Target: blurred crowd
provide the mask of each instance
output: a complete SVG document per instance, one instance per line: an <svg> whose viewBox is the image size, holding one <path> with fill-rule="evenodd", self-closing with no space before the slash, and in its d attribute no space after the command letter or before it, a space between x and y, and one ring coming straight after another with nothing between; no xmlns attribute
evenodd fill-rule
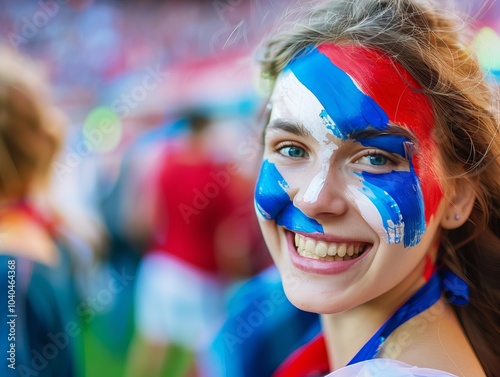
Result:
<svg viewBox="0 0 500 377"><path fill-rule="evenodd" d="M268 268L271 263L253 214L253 189L259 163L261 140L259 114L265 99L260 95L254 55L259 43L271 31L277 18L289 14L292 3L284 0L154 1L41 0L37 2L0 1L0 272L15 271L16 342L6 342L10 328L0 330L2 351L14 355L17 369L2 369L1 375L74 376L219 376L222 363L248 362L243 355L251 349L250 341L243 348L239 331L266 327L246 322L256 312L261 318L274 316L283 325L300 318L296 330L315 324L315 316L292 317L276 276ZM475 24L477 53L494 78L500 75L500 5L487 1L470 4L467 10ZM224 329L225 318L236 313L242 317L241 328ZM262 291L249 294L247 283L255 278ZM252 313L239 312L239 305L253 299ZM290 328L285 342L292 342ZM225 350L214 356L217 347ZM265 292L276 299L263 298Z"/></svg>

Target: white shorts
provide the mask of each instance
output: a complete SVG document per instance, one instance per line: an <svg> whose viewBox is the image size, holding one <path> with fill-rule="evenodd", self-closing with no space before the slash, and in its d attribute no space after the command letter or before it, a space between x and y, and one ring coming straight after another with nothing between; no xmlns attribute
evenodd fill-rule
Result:
<svg viewBox="0 0 500 377"><path fill-rule="evenodd" d="M150 253L144 257L139 267L135 297L135 307L136 329L142 336L151 341L159 344L176 343L194 351L200 351L207 347L225 319L224 287L217 277L194 267L178 259L162 253Z"/></svg>

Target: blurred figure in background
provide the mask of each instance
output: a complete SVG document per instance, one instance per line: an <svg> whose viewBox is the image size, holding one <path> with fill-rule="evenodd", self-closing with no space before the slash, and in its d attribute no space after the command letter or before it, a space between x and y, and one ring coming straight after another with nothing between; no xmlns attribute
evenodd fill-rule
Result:
<svg viewBox="0 0 500 377"><path fill-rule="evenodd" d="M50 97L43 76L39 71L39 66L7 48L0 46L0 274L4 285L0 289L0 312L2 316L0 349L2 355L10 355L7 363L5 357L0 367L2 376L37 376L64 377L83 376L81 328L76 312L77 300L76 284L73 275L77 265L70 250L72 243L67 236L73 234L62 215L49 200L49 181L52 163L61 145L63 117L49 101Z"/></svg>
<svg viewBox="0 0 500 377"><path fill-rule="evenodd" d="M151 377L160 376L164 367L169 367L169 376L198 376L204 367L194 361L209 345L225 317L225 297L232 282L249 276L261 267L250 260L251 252L259 240L257 224L253 222L251 197L252 185L243 182L236 166L218 161L220 145L210 137L213 120L201 111L195 110L186 115L187 135L170 140L161 160L156 187L156 201L153 225L153 242L139 268L136 290L136 336L130 350L126 376L133 377L146 376ZM174 356L177 367L174 371L171 367Z"/></svg>

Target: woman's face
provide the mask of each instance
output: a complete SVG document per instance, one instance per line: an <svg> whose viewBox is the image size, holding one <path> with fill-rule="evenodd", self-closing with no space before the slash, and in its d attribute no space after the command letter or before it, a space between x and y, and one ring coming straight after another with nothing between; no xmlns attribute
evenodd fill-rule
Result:
<svg viewBox="0 0 500 377"><path fill-rule="evenodd" d="M419 87L404 69L375 51L352 46L325 45L309 49L290 62L278 78L271 100L270 120L266 127L264 157L255 195L256 207L265 239L283 280L285 290L290 300L301 309L321 313L335 313L360 305L378 296L387 295L414 274L433 245L439 229L438 224L443 211L440 205L443 195L433 168L437 156L436 148L431 136L434 123L432 110L426 97L414 90Z"/></svg>

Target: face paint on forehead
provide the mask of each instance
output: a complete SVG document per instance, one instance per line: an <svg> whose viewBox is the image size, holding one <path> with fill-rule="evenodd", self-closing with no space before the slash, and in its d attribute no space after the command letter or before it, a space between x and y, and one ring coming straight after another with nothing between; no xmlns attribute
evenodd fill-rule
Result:
<svg viewBox="0 0 500 377"><path fill-rule="evenodd" d="M427 96L423 93L420 85L399 63L378 50L352 45L341 46L330 43L324 43L317 48L318 52L328 58L330 62L351 77L358 88L380 106L391 122L405 127L412 131L421 142L429 142L434 125L434 117L431 104Z"/></svg>
<svg viewBox="0 0 500 377"><path fill-rule="evenodd" d="M332 144L327 135L331 135L331 131L326 127L324 121L322 128L317 125L322 122L318 117L318 113L324 112L324 107L316 97L312 93L307 90L300 91L297 89L304 86L290 70L286 70L280 75L276 85L277 89L271 98L272 109L270 121L277 119L285 119L289 117L297 118L301 120L301 126L308 131L313 138L320 144Z"/></svg>
<svg viewBox="0 0 500 377"><path fill-rule="evenodd" d="M288 64L285 70L290 70L299 81L315 96L324 107L324 111L319 114L323 122L334 135L344 140L348 138L354 132L363 130L370 127L382 130L388 127L388 118L383 109L370 97L362 92L348 74L333 64L328 57L316 48L309 48Z"/></svg>
<svg viewBox="0 0 500 377"><path fill-rule="evenodd" d="M415 172L423 183L422 189L425 205L425 217L427 222L434 214L443 196L442 189L432 166L437 152L437 148L432 138L432 131L435 123L432 107L428 98L422 93L421 86L401 65L378 50L354 45L338 45L331 43L324 43L316 48L311 46L303 50L288 64L286 69L294 73L302 84L315 95L325 108L319 115L325 125L335 136L344 139L353 133L369 129L385 130L390 122L410 130L417 137L419 154L414 156Z"/></svg>

